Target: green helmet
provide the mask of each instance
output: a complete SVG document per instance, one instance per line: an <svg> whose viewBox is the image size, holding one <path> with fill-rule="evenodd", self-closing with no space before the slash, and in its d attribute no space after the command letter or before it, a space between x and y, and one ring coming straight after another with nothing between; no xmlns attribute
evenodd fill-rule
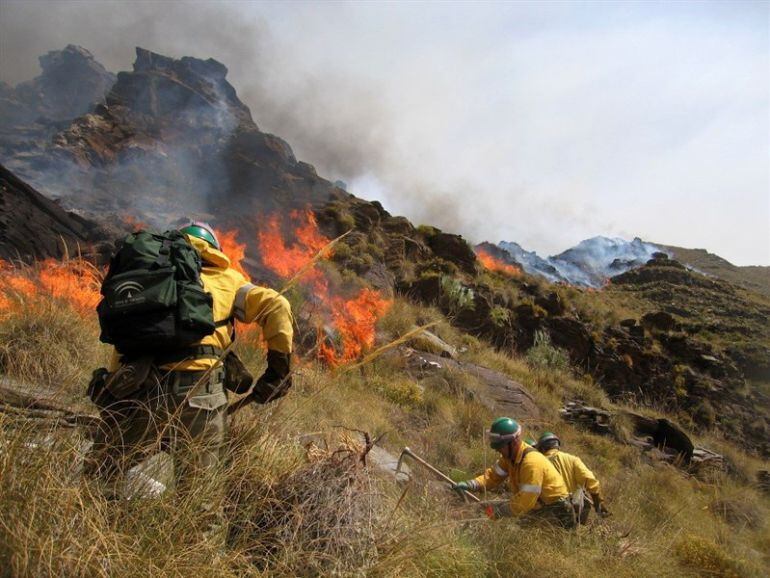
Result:
<svg viewBox="0 0 770 578"><path fill-rule="evenodd" d="M218 250L222 249L212 227L205 222L193 221L181 229L180 232L203 240L209 243L213 247Z"/></svg>
<svg viewBox="0 0 770 578"><path fill-rule="evenodd" d="M537 447L542 451L554 448L560 446L560 440L556 434L548 431L543 433L540 437L538 441Z"/></svg>
<svg viewBox="0 0 770 578"><path fill-rule="evenodd" d="M495 420L492 424L488 433L490 442L490 447L495 450L499 450L517 439L521 434L521 426L513 419L506 417L502 417Z"/></svg>

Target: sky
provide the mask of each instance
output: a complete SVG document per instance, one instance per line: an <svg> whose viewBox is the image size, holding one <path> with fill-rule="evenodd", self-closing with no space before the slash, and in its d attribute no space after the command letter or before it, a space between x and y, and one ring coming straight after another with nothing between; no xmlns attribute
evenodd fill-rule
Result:
<svg viewBox="0 0 770 578"><path fill-rule="evenodd" d="M14 84L39 74L37 56L72 43L84 46L111 71L130 70L136 45L172 56L214 57L230 69L228 77L262 129L287 139L299 159L313 163L324 178L344 180L355 195L380 202L392 213L461 234L473 242L511 240L544 256L557 253L596 234L706 249L738 265L770 265L770 2L546 2L387 2L89 2L0 0L0 80Z"/></svg>

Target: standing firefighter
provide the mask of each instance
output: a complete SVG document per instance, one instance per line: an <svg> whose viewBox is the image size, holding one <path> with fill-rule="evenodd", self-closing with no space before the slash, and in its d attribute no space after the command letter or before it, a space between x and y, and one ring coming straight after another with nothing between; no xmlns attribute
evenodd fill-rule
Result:
<svg viewBox="0 0 770 578"><path fill-rule="evenodd" d="M539 439L537 447L551 462L562 476L571 495L571 499L578 521L582 524L587 521L592 503L599 517L610 514L604 505L600 490L600 485L597 479L580 458L560 450L561 441L553 432L545 432ZM589 500L586 492L590 493L591 499Z"/></svg>
<svg viewBox="0 0 770 578"><path fill-rule="evenodd" d="M234 320L259 324L268 346L266 372L256 383L250 396L260 403L282 396L290 386L290 357L293 333L291 309L287 300L272 289L252 285L244 275L230 267L212 228L204 223L193 223L179 230L160 234L138 231L128 236L114 257L102 288L103 299L97 308L102 331L101 340L115 346L111 368L95 371L88 393L100 409L102 424L95 436L94 446L86 461L86 473L101 480L109 496L121 495L120 484L127 469L163 449L173 456L177 487L216 493L202 496L200 507L212 515L204 524L207 530L221 530L221 489L188 488L190 479L204 479L191 473L208 475L219 469L227 430L227 389L246 394L253 381L234 354L223 355L234 339Z"/></svg>
<svg viewBox="0 0 770 578"><path fill-rule="evenodd" d="M501 456L494 465L476 478L456 484L453 489L473 491L496 488L507 479L512 494L510 502L491 508L492 517L521 516L528 514L545 519L569 528L575 525L574 515L564 481L548 459L521 439L521 427L513 418L501 417L493 422L489 434L491 448L499 452Z"/></svg>

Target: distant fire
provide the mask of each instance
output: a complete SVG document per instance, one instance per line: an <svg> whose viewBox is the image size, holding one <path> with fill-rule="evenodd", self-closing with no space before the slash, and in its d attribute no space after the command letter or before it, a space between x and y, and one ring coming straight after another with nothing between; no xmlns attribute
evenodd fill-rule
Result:
<svg viewBox="0 0 770 578"><path fill-rule="evenodd" d="M83 317L92 315L100 297L101 274L93 265L82 259L72 259L64 261L58 261L54 259L47 259L32 266L17 268L6 262L0 261L0 315L4 315L23 308L25 303L33 303L42 297L51 297L67 304Z"/></svg>
<svg viewBox="0 0 770 578"><path fill-rule="evenodd" d="M124 214L121 218L123 221L132 231L146 230L150 227L147 224L137 219L133 216L129 214Z"/></svg>
<svg viewBox="0 0 770 578"><path fill-rule="evenodd" d="M519 276L523 273L519 267L506 263L490 254L488 251L478 248L476 252L478 258L484 266L489 270L503 273L512 276Z"/></svg>
<svg viewBox="0 0 770 578"><path fill-rule="evenodd" d="M308 269L299 281L303 285L311 288L322 309L321 314L339 335L339 348L323 341L323 332L319 330L319 357L330 365L337 365L353 361L374 344L375 326L378 319L391 306L391 301L382 297L379 292L366 288L358 291L354 297L347 299L330 294L329 281L319 269ZM287 281L308 266L331 241L319 232L314 214L308 210L290 212L288 223L283 223L276 214L268 218L264 227L258 234L261 257L265 266ZM291 231L289 238L293 238L293 242L288 242L283 232L288 225ZM321 256L328 259L331 251Z"/></svg>

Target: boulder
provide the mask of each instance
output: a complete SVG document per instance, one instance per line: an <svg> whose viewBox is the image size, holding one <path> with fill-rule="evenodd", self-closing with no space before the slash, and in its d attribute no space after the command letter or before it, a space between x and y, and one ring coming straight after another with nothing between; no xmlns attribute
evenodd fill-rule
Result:
<svg viewBox="0 0 770 578"><path fill-rule="evenodd" d="M427 239L427 243L435 255L457 265L460 270L471 275L477 274L476 264L477 262L475 253L469 244L459 235L450 234L442 232L438 232Z"/></svg>
<svg viewBox="0 0 770 578"><path fill-rule="evenodd" d="M540 412L533 397L522 384L497 371L471 363L458 361L433 354L404 349L408 368L418 372L418 377L425 377L442 370L446 370L466 373L475 377L481 385L481 390L473 392L475 398L495 413L512 416L518 419L538 419Z"/></svg>
<svg viewBox="0 0 770 578"><path fill-rule="evenodd" d="M668 331L673 330L677 327L677 323L672 315L664 311L656 311L647 313L642 316L641 321L642 326L651 330Z"/></svg>

